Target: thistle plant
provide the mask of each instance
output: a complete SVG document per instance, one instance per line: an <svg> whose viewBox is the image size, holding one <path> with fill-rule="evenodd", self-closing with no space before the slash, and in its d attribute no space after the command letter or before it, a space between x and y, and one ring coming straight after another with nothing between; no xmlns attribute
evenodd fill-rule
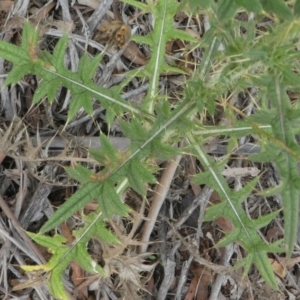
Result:
<svg viewBox="0 0 300 300"><path fill-rule="evenodd" d="M288 95L288 91L299 92L298 80L299 56L299 0L294 5L293 10L280 0L270 2L261 0L250 1L199 1L197 7L192 0L180 4L172 0L150 1L144 3L132 0L122 1L140 9L141 13L152 13L154 20L153 31L147 35L132 37L136 42L148 45L151 55L148 64L138 70L128 71L126 80L118 86L107 88L98 86L92 81L97 67L103 57L103 52L91 59L86 53L81 58L76 72L71 71L63 64L68 42L68 35L59 39L53 52L38 51L38 29L26 23L23 31L21 47L0 41L0 56L14 64L6 80L7 85L16 84L25 74L34 74L41 79L33 98L34 105L45 98L52 103L60 86L68 89L72 96L67 123L72 120L81 107L91 116L93 112L92 98L97 100L106 111L108 126L118 119L123 134L132 141L128 150L122 152L114 147L107 136L100 134L101 149L89 149L89 154L102 168L97 174L80 164L64 168L70 176L80 183L80 187L54 214L41 228L39 234L28 233L34 241L51 250L52 258L44 265L22 267L28 271L42 271L50 274L49 287L52 295L58 299L66 299L67 295L61 277L73 260L89 273L101 276L109 276L101 266L95 263L89 254L86 245L93 237L105 244L119 244L119 239L104 225L115 216L127 218L131 210L121 200L126 189L132 189L143 198L147 197L148 186L157 183L156 174L158 167L153 165L153 159L171 160L176 155L182 153L195 156L204 170L193 178L195 183L208 185L218 193L222 201L206 210L204 220L208 222L223 216L230 220L235 228L215 245L221 248L231 243L238 243L245 251L245 256L235 267L243 267L246 276L253 264L259 271L264 280L274 289L278 289L276 277L268 258L269 253L286 253L287 257L291 256L297 235L300 187L299 182L298 162L300 158L300 149L295 139L300 113L297 103L292 103ZM250 161L275 163L281 178L280 186L260 192L269 196L280 193L283 199L284 239L267 244L260 236L259 230L269 224L279 214L278 210L252 219L245 212L243 203L256 189L258 178L254 179L237 191L232 188L221 173L231 157L230 153L237 144L238 137L255 136L261 147L261 152L248 157ZM165 49L168 42L177 39L187 42L191 50L201 48L203 56L191 76L187 75L184 69L167 64ZM174 28L174 16L179 10L190 12L193 8L209 18L210 27L199 41L184 31ZM99 207L95 214L81 215L85 222L83 227L73 230L74 241L70 244L58 233L51 236L46 234L96 198ZM166 94L159 93L159 78L168 73L174 72L186 75L184 96L173 105ZM149 89L142 104L132 104L122 99L121 90L133 77L142 78L149 82ZM228 95L246 93L251 87L257 91L253 111L249 116L230 103ZM206 152L204 145L208 139L222 136L227 138L227 154L218 161ZM203 116L214 116L220 106L224 115L232 123L225 125L204 125ZM271 25L258 33L258 23L267 17ZM186 144L181 149L176 146L181 140ZM248 17L244 21L242 15Z"/></svg>

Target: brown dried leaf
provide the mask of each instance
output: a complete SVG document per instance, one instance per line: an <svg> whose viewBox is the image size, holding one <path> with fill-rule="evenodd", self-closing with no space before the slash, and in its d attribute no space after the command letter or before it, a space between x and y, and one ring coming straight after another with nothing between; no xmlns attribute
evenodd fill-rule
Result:
<svg viewBox="0 0 300 300"><path fill-rule="evenodd" d="M131 41L128 45L123 54L123 56L127 58L129 60L138 65L145 65L148 63L149 59L145 57L145 56L139 49L135 42Z"/></svg>
<svg viewBox="0 0 300 300"><path fill-rule="evenodd" d="M0 1L0 11L2 11L9 12L9 11L14 3L14 1L9 1L5 0L7 1Z"/></svg>
<svg viewBox="0 0 300 300"><path fill-rule="evenodd" d="M206 300L208 299L209 289L212 279L212 275L211 270L210 270L205 267L198 264L194 264L191 266L191 270L194 274L194 276L192 280L190 285L189 290L185 298L185 300L190 300L195 299L195 295L197 300Z"/></svg>
<svg viewBox="0 0 300 300"><path fill-rule="evenodd" d="M297 264L300 262L300 256L296 256L298 257L295 257L287 259L284 257L280 257L279 260L282 265L288 269L292 268Z"/></svg>
<svg viewBox="0 0 300 300"><path fill-rule="evenodd" d="M95 9L99 6L100 2L97 0L77 0L77 1L79 4L87 6L92 8Z"/></svg>
<svg viewBox="0 0 300 300"><path fill-rule="evenodd" d="M286 268L282 265L284 264L280 263L274 259L269 259L270 262L272 266L272 268L276 275L277 274L280 278L284 279L287 273Z"/></svg>
<svg viewBox="0 0 300 300"><path fill-rule="evenodd" d="M232 222L228 219L222 216L221 216L216 219L216 221L217 225L221 228L223 232L228 233L233 232L234 230L234 226Z"/></svg>
<svg viewBox="0 0 300 300"><path fill-rule="evenodd" d="M41 22L55 6L57 4L54 2L49 2L40 9L38 11L35 15L34 17L37 23Z"/></svg>

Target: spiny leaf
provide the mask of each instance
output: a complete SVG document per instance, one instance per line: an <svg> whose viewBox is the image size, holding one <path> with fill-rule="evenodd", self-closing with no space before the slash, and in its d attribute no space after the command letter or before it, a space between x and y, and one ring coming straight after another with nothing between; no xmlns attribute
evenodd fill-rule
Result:
<svg viewBox="0 0 300 300"><path fill-rule="evenodd" d="M263 216L261 216L257 219L256 220L252 220L254 227L258 230L266 226L277 216L280 211L281 210L278 210Z"/></svg>
<svg viewBox="0 0 300 300"><path fill-rule="evenodd" d="M64 300L70 299L64 287L62 279L62 273L54 271L51 275L50 277L49 288L51 293L55 299Z"/></svg>
<svg viewBox="0 0 300 300"><path fill-rule="evenodd" d="M38 28L36 27L32 27L32 26L29 21L26 21L24 25L22 35L24 38L23 37L21 43L21 47L24 51L28 52L29 49L37 46L39 38L38 32Z"/></svg>
<svg viewBox="0 0 300 300"><path fill-rule="evenodd" d="M129 122L125 122L121 120L119 121L122 131L126 137L127 136L131 141L131 147L132 151L134 151L138 148L139 148L141 144L145 141L149 135L146 129L141 126L142 124L135 118L133 118L129 124Z"/></svg>
<svg viewBox="0 0 300 300"><path fill-rule="evenodd" d="M91 225L97 216L95 213L91 213L91 214L83 216L86 222L85 223L84 227L81 228L72 234L79 240L80 239L81 239L87 227L89 231L88 235L88 239L90 237L94 237L98 238L100 242L110 243L113 244L120 243L118 239L105 227L103 219L100 218L97 222L96 221L92 227L89 226ZM84 242L86 239L85 237Z"/></svg>
<svg viewBox="0 0 300 300"><path fill-rule="evenodd" d="M94 173L88 169L84 167L79 164L78 164L73 168L69 167L65 167L66 172L73 178L83 184L91 181L90 176Z"/></svg>
<svg viewBox="0 0 300 300"><path fill-rule="evenodd" d="M195 42L196 42L195 38L191 36L191 35L186 32L185 31L174 28L170 31L166 32L167 38L171 40L172 39L174 38L174 35L176 35L178 40L179 39L185 41L194 43ZM181 69L176 69L177 71Z"/></svg>
<svg viewBox="0 0 300 300"><path fill-rule="evenodd" d="M60 86L64 86L70 90L73 97L69 111L68 120L73 119L79 108L84 107L89 114L93 113L91 98L94 97L101 101L103 106L109 108L111 104L119 106L122 110L113 109L119 113L125 109L135 113L144 114L138 109L134 108L125 101L118 95L109 90L97 86L92 82L91 78L82 80L81 75L70 71L64 66L64 55L67 43L67 36L60 39L55 48L53 55L44 51L40 58L37 48L37 42L38 38L37 29L32 29L29 24L26 24L23 31L22 47L20 52L20 48L1 41L0 44L0 55L4 58L10 60L14 65L30 64L37 76L43 78L44 82L44 87L49 86L45 91L38 90L38 94L34 99L36 102L43 97L49 97L50 101L54 99L55 90ZM85 70L89 75L93 73L95 69L94 64L88 64L89 70ZM15 82L21 78L14 74L14 76L9 78L10 82ZM21 74L23 77L25 70L32 71L27 66ZM98 61L100 58L99 56L93 63Z"/></svg>
<svg viewBox="0 0 300 300"><path fill-rule="evenodd" d="M53 59L52 64L57 66L58 68L64 66L64 58L65 52L67 48L68 44L68 37L69 36L65 35L59 39L55 47L53 54Z"/></svg>
<svg viewBox="0 0 300 300"><path fill-rule="evenodd" d="M55 100L57 92L61 85L61 80L57 78L54 78L51 82L51 86L48 81L42 81L38 86L36 89L32 100L33 104L35 104L42 100L45 97L47 97L49 102L51 103Z"/></svg>
<svg viewBox="0 0 300 300"><path fill-rule="evenodd" d="M253 262L257 265L258 261L263 264L262 266L256 266L262 271L261 276L273 287L278 289L274 272L270 272L272 269L265 252L258 248L264 244L257 232L255 227L260 221L254 221L248 218L241 205L242 200L248 197L251 190L252 183L245 187L243 191L239 191L239 193L232 192L228 187L226 181L221 177L219 172L214 169L211 161L202 149L202 147L197 143L192 135L188 134L188 139L194 147L198 154L198 156L202 163L208 170L211 174L207 176L207 180L212 187L216 189L221 198L226 203L217 204L215 208L213 207L209 208L207 214L209 219L219 216L224 216L233 222L234 232L228 234L224 239L220 241L220 245L224 246L235 240L239 240L242 245L250 254L255 252L255 257L259 257ZM270 216L263 218L261 222L265 224L268 221L270 221ZM263 225L260 222L259 225Z"/></svg>
<svg viewBox="0 0 300 300"><path fill-rule="evenodd" d="M121 216L126 216L130 210L121 202L119 197L116 192L114 187L108 182L104 182L101 186L100 188L100 192L97 196L98 202L104 217L110 219L114 213L115 214Z"/></svg>
<svg viewBox="0 0 300 300"><path fill-rule="evenodd" d="M206 137L217 135L229 135L232 137L242 137L253 133L253 129L249 124L248 122L236 122L235 124L224 126L204 126L200 129L193 132L197 135L200 135L204 137L208 136ZM271 130L271 125L260 125L259 127L267 132Z"/></svg>
<svg viewBox="0 0 300 300"><path fill-rule="evenodd" d="M0 56L5 59L12 62L16 65L22 65L23 62L29 60L28 54L26 51L15 45L10 44L0 40Z"/></svg>
<svg viewBox="0 0 300 300"><path fill-rule="evenodd" d="M181 151L173 145L169 145L166 143L161 139L158 139L154 140L151 146L151 156L156 157L163 160L168 160L175 156L180 154Z"/></svg>
<svg viewBox="0 0 300 300"><path fill-rule="evenodd" d="M224 0L217 3L219 4L218 11L218 19L222 22L224 22L228 20L234 16L236 11L238 7L236 3L234 1L230 0Z"/></svg>
<svg viewBox="0 0 300 300"><path fill-rule="evenodd" d="M222 202L211 206L207 209L205 214L204 219L205 222L209 221L213 221L214 220L221 215L223 215L223 213L227 204L225 201L222 201Z"/></svg>
<svg viewBox="0 0 300 300"><path fill-rule="evenodd" d="M258 13L262 11L262 7L260 1L258 0L249 1L247 0L235 0L235 2L239 5L243 7L249 11L253 12Z"/></svg>
<svg viewBox="0 0 300 300"><path fill-rule="evenodd" d="M15 84L27 74L33 71L33 68L31 64L24 63L20 63L20 65L16 65L16 63L13 68L9 73L6 79L5 84L7 85L11 84Z"/></svg>
<svg viewBox="0 0 300 300"><path fill-rule="evenodd" d="M273 253L285 253L286 250L282 247L279 245L283 244L284 240L282 239L279 240L274 242L275 243L271 243L267 245L266 244L267 248L266 251Z"/></svg>
<svg viewBox="0 0 300 300"><path fill-rule="evenodd" d="M89 254L87 250L86 244L81 242L76 246L76 253L75 250L73 256L75 257L75 261L79 264L82 269L92 274L106 275L103 269L97 264L95 262Z"/></svg>
<svg viewBox="0 0 300 300"><path fill-rule="evenodd" d="M240 265L244 265L244 271L242 276L244 277L242 278L246 277L250 270L251 265L252 265L254 253L249 253L246 257L238 262L238 265L240 262Z"/></svg>
<svg viewBox="0 0 300 300"><path fill-rule="evenodd" d="M285 19L291 20L293 17L293 15L291 11L283 0L271 0L273 1L265 0L260 0L264 10L268 13L272 12L279 16L280 18Z"/></svg>
<svg viewBox="0 0 300 300"><path fill-rule="evenodd" d="M261 252L255 252L257 253L253 253L253 261L255 265L259 271L261 275L264 279L273 289L278 290L278 286L276 277L272 268L272 266L269 261L266 255L262 255Z"/></svg>
<svg viewBox="0 0 300 300"><path fill-rule="evenodd" d="M158 90L158 83L160 75L163 71L170 68L166 65L164 60L166 44L168 40L180 38L190 41L194 40L187 34L183 32L178 33L178 30L173 28L173 16L176 12L179 6L180 5L172 0L155 1L151 6L151 10L155 17L155 22L153 31L146 36L142 37L138 37L138 41L149 45L152 53L149 62L145 68L136 74L136 76L143 77L149 77L149 91L144 102L145 109L152 114L153 113ZM125 1L128 3L135 5L135 1Z"/></svg>
<svg viewBox="0 0 300 300"><path fill-rule="evenodd" d="M100 138L101 149L89 149L89 152L95 160L104 165L106 165L112 161L116 161L117 159L117 152L115 148L107 137L103 134L102 135L101 133Z"/></svg>
<svg viewBox="0 0 300 300"><path fill-rule="evenodd" d="M51 251L55 251L57 249L58 245L62 244L66 242L66 238L61 235L55 234L55 235L51 237L39 234L28 232L27 233L35 242L44 247L53 250Z"/></svg>
<svg viewBox="0 0 300 300"><path fill-rule="evenodd" d="M28 233L32 238L36 242L46 247L51 248L52 252L52 256L48 263L47 263L39 267L41 270L50 271L50 280L48 284L51 292L56 299L68 299L68 297L62 281L63 273L72 260L76 262L85 270L93 274L95 273L99 274L104 275L104 270L98 265L94 262L88 253L86 246L86 242L91 238L92 232L90 232L89 235L85 236L85 240L83 242L79 243L74 246L72 245L66 246L65 244L66 240L62 236L56 235L52 237L43 236L30 233Z"/></svg>
<svg viewBox="0 0 300 300"><path fill-rule="evenodd" d="M86 204L92 200L98 198L101 193L102 188L102 184L95 182L89 182L84 184L82 188L80 189L70 198L67 201L64 205L59 207L59 208L54 214L51 219L50 219L44 224L40 230L40 233L44 233L52 229L72 215Z"/></svg>
<svg viewBox="0 0 300 300"><path fill-rule="evenodd" d="M210 8L211 6L211 0L184 0L182 6L188 4L189 13L190 12L192 13L198 10L199 8L206 9Z"/></svg>
<svg viewBox="0 0 300 300"><path fill-rule="evenodd" d="M296 2L294 6L294 14L297 18L298 17L300 16L300 0L296 0Z"/></svg>
<svg viewBox="0 0 300 300"><path fill-rule="evenodd" d="M233 243L238 240L238 236L240 233L240 229L235 229L234 231L227 234L226 235L226 236L216 243L215 247L219 248L224 247Z"/></svg>
<svg viewBox="0 0 300 300"><path fill-rule="evenodd" d="M92 59L91 60L86 52L81 58L78 65L78 72L80 75L84 83L89 83L89 82L93 77L99 65L99 64L103 57L103 53L100 53L97 55Z"/></svg>
<svg viewBox="0 0 300 300"><path fill-rule="evenodd" d="M70 120L73 119L76 114L77 114L81 107L83 107L88 114L91 115L93 114L93 106L91 102L91 100L93 96L93 94L88 91L84 91L79 88L75 88L77 89L73 89L72 98L69 108L68 116Z"/></svg>
<svg viewBox="0 0 300 300"><path fill-rule="evenodd" d="M299 186L295 184L298 180L299 174L297 165L298 163L294 156L288 151L286 151L273 144L270 144L265 146L266 151L251 157L252 159L269 161L271 160L275 161L282 179L282 187L281 185L284 208L284 216L285 220L284 224L286 245L289 257L292 253L297 234L298 215L299 205L299 201L298 201L300 193ZM277 108L274 112L274 117L271 123L275 138L280 141L286 146L294 152L298 153L300 149L295 140L293 132L289 129L293 127L290 125L294 118L298 118L298 115L288 115L291 106L290 101L286 94L285 88L276 75L273 79L273 85L269 85L268 91L273 104Z"/></svg>
<svg viewBox="0 0 300 300"><path fill-rule="evenodd" d="M273 147L275 146L269 142L267 143L264 142L264 144L261 144L261 152L257 154L250 155L249 158L251 160L257 162L269 162L275 160L276 157L280 154L281 150L281 149L277 147Z"/></svg>
<svg viewBox="0 0 300 300"><path fill-rule="evenodd" d="M143 196L146 196L147 189L146 184L149 183L156 183L157 181L153 174L150 172L148 170L143 164L135 159L134 159L126 166L128 180L131 187L138 193Z"/></svg>

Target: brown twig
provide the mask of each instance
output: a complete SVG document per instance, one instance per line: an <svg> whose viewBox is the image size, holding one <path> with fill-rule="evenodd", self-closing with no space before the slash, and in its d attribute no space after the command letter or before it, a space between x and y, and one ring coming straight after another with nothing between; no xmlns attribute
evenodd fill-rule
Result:
<svg viewBox="0 0 300 300"><path fill-rule="evenodd" d="M168 192L170 186L174 175L182 156L178 155L171 161L167 163L159 182L156 187L155 191L155 195L150 208L148 216L148 220L146 221L142 231L142 236L141 240L143 243L139 250L140 254L146 252L148 245L150 235L153 230L156 220L162 205Z"/></svg>

